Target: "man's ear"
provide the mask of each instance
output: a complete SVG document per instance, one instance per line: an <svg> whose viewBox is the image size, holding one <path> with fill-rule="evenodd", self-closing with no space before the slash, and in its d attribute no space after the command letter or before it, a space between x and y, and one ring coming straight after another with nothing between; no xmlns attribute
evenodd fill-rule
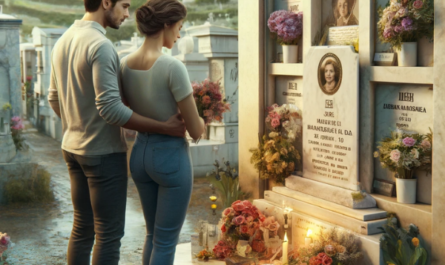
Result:
<svg viewBox="0 0 445 265"><path fill-rule="evenodd" d="M112 7L112 3L111 0L102 0L102 7L106 10L110 9Z"/></svg>

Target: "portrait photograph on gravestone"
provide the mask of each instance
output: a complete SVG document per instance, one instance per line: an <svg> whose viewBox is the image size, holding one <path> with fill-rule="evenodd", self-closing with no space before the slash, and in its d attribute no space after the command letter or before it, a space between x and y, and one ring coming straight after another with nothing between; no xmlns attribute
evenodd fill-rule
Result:
<svg viewBox="0 0 445 265"><path fill-rule="evenodd" d="M323 8L324 26L324 31L323 35L327 35L327 45L350 45L354 43L358 38L359 20L359 0L333 0L324 2L326 6Z"/></svg>
<svg viewBox="0 0 445 265"><path fill-rule="evenodd" d="M358 1L356 0L332 0L332 3L333 15L335 19L335 26L346 26L359 25L358 17L354 13L356 5L358 6Z"/></svg>
<svg viewBox="0 0 445 265"><path fill-rule="evenodd" d="M342 81L342 67L341 63L339 59L336 55L332 53L328 53L321 59L319 64L318 71L318 79L319 85L321 89L324 93L328 95L332 95L336 93L339 89Z"/></svg>

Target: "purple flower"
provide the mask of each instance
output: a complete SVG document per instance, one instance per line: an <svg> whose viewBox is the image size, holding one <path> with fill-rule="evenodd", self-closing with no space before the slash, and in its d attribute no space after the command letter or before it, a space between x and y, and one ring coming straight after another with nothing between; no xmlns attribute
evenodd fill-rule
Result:
<svg viewBox="0 0 445 265"><path fill-rule="evenodd" d="M402 142L403 142L405 146L411 147L415 144L416 140L410 137L407 137L403 139Z"/></svg>
<svg viewBox="0 0 445 265"><path fill-rule="evenodd" d="M272 33L276 33L279 40L289 43L292 42L302 35L302 20L303 16L301 12L297 14L289 11L282 10L276 11L272 13L268 21L268 27Z"/></svg>
<svg viewBox="0 0 445 265"><path fill-rule="evenodd" d="M415 29L415 26L413 25L413 21L410 17L406 17L404 18L403 18L401 23L404 28L406 31L410 31Z"/></svg>

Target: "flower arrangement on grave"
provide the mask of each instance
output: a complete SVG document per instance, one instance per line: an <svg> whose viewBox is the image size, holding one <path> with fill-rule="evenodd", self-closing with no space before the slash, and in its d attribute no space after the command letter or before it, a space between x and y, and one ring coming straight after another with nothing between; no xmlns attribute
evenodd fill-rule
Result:
<svg viewBox="0 0 445 265"><path fill-rule="evenodd" d="M273 36L277 38L278 43L281 45L297 45L302 36L303 26L303 12L295 13L290 11L284 10L279 10L272 13L269 18L267 24L269 29Z"/></svg>
<svg viewBox="0 0 445 265"><path fill-rule="evenodd" d="M212 252L209 251L205 249L201 251L195 256L200 260L207 261L211 258L214 258L215 257Z"/></svg>
<svg viewBox="0 0 445 265"><path fill-rule="evenodd" d="M295 141L301 132L301 116L300 111L295 105L289 104L285 104L281 106L275 104L268 108L269 112L265 120L268 133L261 138L258 148L250 150L252 153L251 162L260 173L261 178L269 178L282 183L294 171L297 164L301 160L301 156L294 146Z"/></svg>
<svg viewBox="0 0 445 265"><path fill-rule="evenodd" d="M374 152L374 157L378 157L383 168L387 168L391 171L396 173L396 177L402 179L412 179L414 170L418 168L423 168L431 171L432 155L432 132L425 135L421 134L414 134L392 131L391 136L382 140L377 148L379 151Z"/></svg>
<svg viewBox="0 0 445 265"><path fill-rule="evenodd" d="M230 105L227 101L227 99L223 99L221 91L219 82L213 82L208 79L206 79L200 83L194 82L192 83L193 93L194 99L198 110L199 116L203 118L206 124L208 124L214 120L221 122L223 118L222 115L225 112L230 111Z"/></svg>
<svg viewBox="0 0 445 265"><path fill-rule="evenodd" d="M231 167L230 162L222 160L225 166L224 170L217 159L214 164L215 169L211 172L207 173L207 178L210 182L213 187L217 190L222 201L223 207L226 208L231 206L234 201L244 199L248 195L242 191L239 185L239 178L238 173L236 169Z"/></svg>
<svg viewBox="0 0 445 265"><path fill-rule="evenodd" d="M420 235L418 227L413 224L410 224L408 229L401 228L396 217L392 216L388 218L388 222L380 229L384 232L380 239L380 247L382 251L385 264L410 264L423 265L428 264L429 257L425 247L425 243Z"/></svg>
<svg viewBox="0 0 445 265"><path fill-rule="evenodd" d="M348 265L361 264L360 261L363 256L360 250L360 239L351 233L335 229L331 229L326 231L321 230L319 240L304 247L300 247L290 254L288 265L304 265L302 264L311 265Z"/></svg>
<svg viewBox="0 0 445 265"><path fill-rule="evenodd" d="M8 237L7 233L1 233L0 231L0 263L1 265L6 264L4 265L8 264L6 260L8 256L8 249L10 249L13 245L12 240L11 242L9 235Z"/></svg>
<svg viewBox="0 0 445 265"><path fill-rule="evenodd" d="M214 248L213 251L216 258L221 259L232 256L235 252L240 239L248 242L249 246L246 252L252 252L252 255L262 255L266 250L266 245L263 235L266 231L270 236L276 234L279 227L280 226L273 216L269 217L264 216L259 209L246 200L244 201L237 200L231 206L225 209L222 214L221 223L221 228L222 235L221 239Z"/></svg>
<svg viewBox="0 0 445 265"><path fill-rule="evenodd" d="M434 4L432 0L391 0L385 8L379 7L378 11L380 19L377 24L379 37L383 43L390 43L392 47L400 48L403 42L415 42L424 37L426 37L432 40L434 31Z"/></svg>
<svg viewBox="0 0 445 265"><path fill-rule="evenodd" d="M25 139L22 136L22 131L24 128L24 126L20 117L19 116L15 116L11 118L11 132L13 140L17 150L22 150L23 148L23 143Z"/></svg>

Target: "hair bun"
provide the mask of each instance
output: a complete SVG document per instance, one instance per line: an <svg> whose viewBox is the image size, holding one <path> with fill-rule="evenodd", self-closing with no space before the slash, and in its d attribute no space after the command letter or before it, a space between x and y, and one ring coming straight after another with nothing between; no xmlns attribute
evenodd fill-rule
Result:
<svg viewBox="0 0 445 265"><path fill-rule="evenodd" d="M138 20L143 21L148 21L152 19L155 15L155 11L153 7L152 6L144 5L137 10L137 15Z"/></svg>

